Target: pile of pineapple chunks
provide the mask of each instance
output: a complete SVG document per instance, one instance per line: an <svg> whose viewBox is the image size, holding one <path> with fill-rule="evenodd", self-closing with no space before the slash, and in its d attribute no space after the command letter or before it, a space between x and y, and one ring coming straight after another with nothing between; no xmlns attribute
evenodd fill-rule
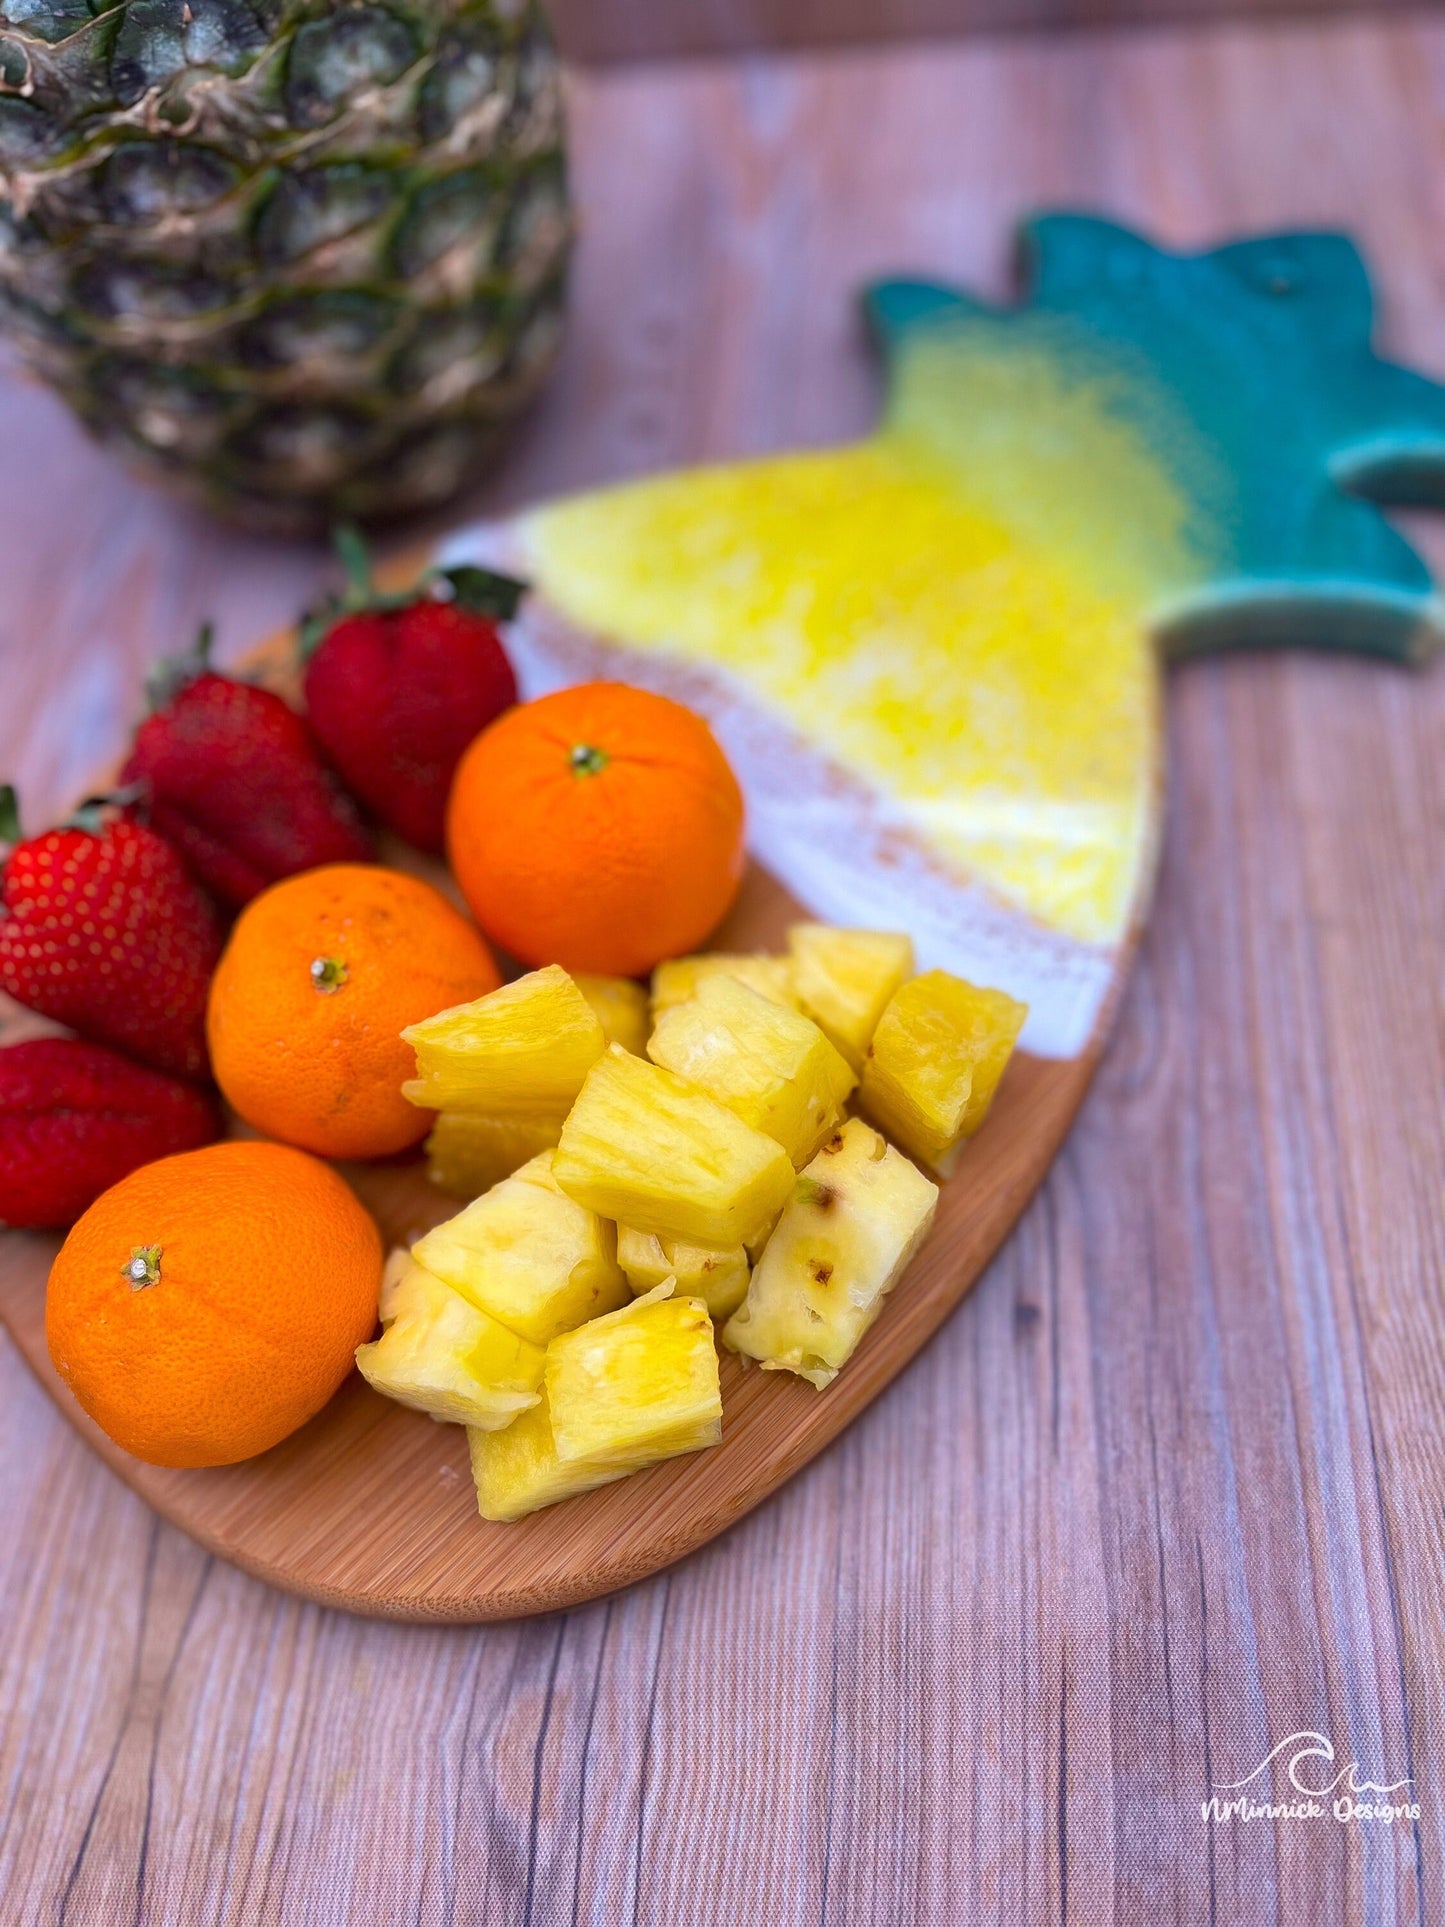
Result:
<svg viewBox="0 0 1445 1927"><path fill-rule="evenodd" d="M898 934L797 924L785 956L708 954L661 963L650 986L543 967L470 1004L442 1012L404 1032L418 1063L406 1096L438 1114L427 1148L434 1182L472 1203L389 1261L380 1306L382 1337L358 1350L358 1366L376 1389L437 1419L466 1425L481 1515L505 1521L721 1439L722 1406L714 1328L734 1353L825 1387L848 1360L930 1228L939 1189L913 1158L943 1174L984 1119L1027 1012L1018 1001L936 970L915 976L911 940Z"/></svg>

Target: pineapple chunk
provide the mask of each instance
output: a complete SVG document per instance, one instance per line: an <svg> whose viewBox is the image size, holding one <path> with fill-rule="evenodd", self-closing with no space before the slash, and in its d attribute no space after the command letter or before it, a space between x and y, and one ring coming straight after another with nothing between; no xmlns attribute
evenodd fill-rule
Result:
<svg viewBox="0 0 1445 1927"><path fill-rule="evenodd" d="M786 1154L774 1140L748 1126L730 1110L679 1077L614 1045L592 1069L565 1124L553 1169L561 1189L591 1211L655 1235L726 1250L759 1236L790 1191L793 1172Z"/></svg>
<svg viewBox="0 0 1445 1927"><path fill-rule="evenodd" d="M650 1002L648 992L639 984L629 979L600 975L578 973L574 980L601 1024L607 1043L618 1043L637 1056L644 1053L650 1026Z"/></svg>
<svg viewBox="0 0 1445 1927"><path fill-rule="evenodd" d="M469 1433L472 1469L482 1517L503 1522L620 1478L654 1462L716 1444L721 1436L721 1400L717 1358L706 1308L695 1300L672 1298L670 1282L620 1310L554 1340L547 1348L543 1400L503 1431Z"/></svg>
<svg viewBox="0 0 1445 1927"><path fill-rule="evenodd" d="M561 1461L636 1470L655 1461L713 1445L720 1441L722 1410L718 1363L711 1319L700 1300L675 1297L670 1279L650 1293L553 1341L547 1349L544 1376L555 1449Z"/></svg>
<svg viewBox="0 0 1445 1927"><path fill-rule="evenodd" d="M894 994L878 1023L864 1068L860 1098L867 1115L905 1150L946 1173L961 1141L976 1132L984 1119L1027 1013L1027 1006L998 990L974 987L942 970L933 970L911 980Z"/></svg>
<svg viewBox="0 0 1445 1927"><path fill-rule="evenodd" d="M412 1292L420 1288L424 1291L429 1275L414 1262L410 1252L403 1246L391 1251L384 1265L379 1294L378 1317L383 1327L391 1323L405 1307Z"/></svg>
<svg viewBox="0 0 1445 1927"><path fill-rule="evenodd" d="M705 979L691 998L661 1014L647 1048L653 1061L707 1091L746 1122L779 1142L797 1168L806 1163L838 1125L843 1104L858 1079L815 1022L796 1011L767 1000L736 978L718 973Z"/></svg>
<svg viewBox="0 0 1445 1927"><path fill-rule="evenodd" d="M788 933L795 985L804 1012L813 1019L856 1072L862 1069L866 1050L886 1004L915 968L912 940L906 935L878 931L841 929L816 923L795 924Z"/></svg>
<svg viewBox="0 0 1445 1927"><path fill-rule="evenodd" d="M544 1388L540 1401L500 1432L471 1427L468 1433L471 1467L481 1517L493 1521L513 1521L533 1511L625 1477L628 1468L606 1463L562 1462L557 1455Z"/></svg>
<svg viewBox="0 0 1445 1927"><path fill-rule="evenodd" d="M560 1189L554 1175L555 1151L544 1152L418 1242L413 1254L417 1261L518 1335L539 1346L590 1318L628 1302L628 1287L615 1261L613 1227Z"/></svg>
<svg viewBox="0 0 1445 1927"><path fill-rule="evenodd" d="M535 1157L559 1142L564 1114L486 1117L446 1111L439 1115L426 1142L429 1178L437 1187L462 1199L475 1199Z"/></svg>
<svg viewBox="0 0 1445 1927"><path fill-rule="evenodd" d="M528 974L467 1005L457 1006L405 1029L401 1035L416 1051L419 1076L402 1086L411 1102L426 1108L485 1116L566 1114L589 1069L607 1046L602 1024L574 980L558 966L552 965Z"/></svg>
<svg viewBox="0 0 1445 1927"><path fill-rule="evenodd" d="M620 1224L618 1228L618 1261L634 1294L644 1293L673 1278L680 1296L701 1298L714 1321L724 1319L741 1304L747 1290L751 1267L746 1249L715 1250L655 1236Z"/></svg>
<svg viewBox="0 0 1445 1927"><path fill-rule="evenodd" d="M725 1327L722 1342L773 1369L791 1370L821 1388L835 1377L876 1317L883 1301L924 1239L934 1214L939 1189L863 1121L852 1119L830 1140L801 1176L753 1275L747 1298Z"/></svg>
<svg viewBox="0 0 1445 1927"><path fill-rule="evenodd" d="M666 961L655 967L652 979L653 1019L694 995L700 984L712 976L725 975L746 983L760 995L790 1008L798 1008L791 959L759 953L751 954L707 953Z"/></svg>
<svg viewBox="0 0 1445 1927"><path fill-rule="evenodd" d="M489 1430L503 1428L538 1401L544 1363L543 1349L517 1336L403 1253L398 1266L395 1253L383 1286L383 1316L386 1327L381 1338L357 1348L356 1365L375 1389L392 1399L441 1419Z"/></svg>

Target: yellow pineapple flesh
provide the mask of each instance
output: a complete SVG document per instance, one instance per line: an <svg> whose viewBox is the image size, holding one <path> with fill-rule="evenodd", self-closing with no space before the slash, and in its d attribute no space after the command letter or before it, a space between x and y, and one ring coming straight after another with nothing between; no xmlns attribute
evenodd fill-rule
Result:
<svg viewBox="0 0 1445 1927"><path fill-rule="evenodd" d="M671 1280L621 1309L556 1338L547 1349L544 1376L555 1448L561 1461L635 1470L663 1459L719 1443L722 1411L717 1355L711 1319L701 1300L673 1296Z"/></svg>
<svg viewBox="0 0 1445 1927"><path fill-rule="evenodd" d="M600 1022L608 1044L616 1043L636 1055L644 1054L651 1023L650 999L646 988L630 979L577 972L575 982Z"/></svg>
<svg viewBox="0 0 1445 1927"><path fill-rule="evenodd" d="M946 1173L961 1142L974 1134L983 1122L1027 1014L1027 1007L1000 990L976 987L939 969L907 981L891 998L876 1027L863 1071L859 1102L866 1114L904 1150Z"/></svg>
<svg viewBox="0 0 1445 1927"><path fill-rule="evenodd" d="M794 983L803 1011L814 1020L855 1071L861 1071L868 1046L887 1002L915 969L912 939L899 933L837 928L819 923L803 923L790 928L789 941Z"/></svg>
<svg viewBox="0 0 1445 1927"><path fill-rule="evenodd" d="M557 1182L567 1194L598 1215L661 1236L724 1250L744 1245L762 1233L792 1187L793 1169L783 1148L709 1095L674 1074L614 1045L593 1067L565 1123L553 1167Z"/></svg>
<svg viewBox="0 0 1445 1927"><path fill-rule="evenodd" d="M535 1345L628 1301L629 1287L616 1263L614 1228L592 1210L560 1189L553 1171L557 1151L544 1152L420 1240L413 1249L415 1259L490 1316Z"/></svg>
<svg viewBox="0 0 1445 1927"><path fill-rule="evenodd" d="M791 1370L821 1388L827 1385L849 1358L929 1230L937 1204L937 1186L863 1121L851 1118L822 1149L801 1175L754 1272L744 1305L727 1321L722 1342L770 1368Z"/></svg>
<svg viewBox="0 0 1445 1927"><path fill-rule="evenodd" d="M426 1142L429 1178L440 1189L461 1199L475 1199L559 1141L564 1112L553 1115L473 1116L459 1112L445 1112L439 1115Z"/></svg>
<svg viewBox="0 0 1445 1927"><path fill-rule="evenodd" d="M413 1292L425 1289L430 1275L414 1262L409 1250L403 1246L392 1250L385 1261L379 1293L378 1316L383 1327L391 1323L405 1306Z"/></svg>
<svg viewBox="0 0 1445 1927"><path fill-rule="evenodd" d="M548 1347L541 1401L504 1430L469 1432L472 1471L482 1517L506 1522L625 1476L654 1462L716 1444L721 1436L721 1402L717 1356L706 1308L695 1300L672 1298L670 1281L657 1291L553 1341Z"/></svg>
<svg viewBox="0 0 1445 1927"><path fill-rule="evenodd" d="M780 1142L795 1167L805 1164L837 1127L844 1102L857 1082L855 1073L814 1022L797 1011L770 1001L733 976L717 973L701 982L693 996L660 1015L648 1045L648 1055L658 1064L710 1093L748 1124Z"/></svg>
<svg viewBox="0 0 1445 1927"><path fill-rule="evenodd" d="M488 1429L503 1428L538 1401L544 1363L544 1351L509 1330L404 1254L399 1264L393 1259L383 1289L384 1335L356 1350L357 1367L378 1392L440 1420Z"/></svg>
<svg viewBox="0 0 1445 1927"><path fill-rule="evenodd" d="M634 1294L641 1295L674 1278L677 1295L701 1299L713 1320L726 1319L741 1303L749 1286L750 1264L746 1249L716 1250L676 1240L665 1240L629 1226L618 1225L617 1259Z"/></svg>
<svg viewBox="0 0 1445 1927"><path fill-rule="evenodd" d="M718 974L735 978L770 1000L793 1008L799 1007L790 958L759 953L704 953L662 962L654 970L652 980L652 1012L654 1021L664 1012L694 995L701 983Z"/></svg>
<svg viewBox="0 0 1445 1927"><path fill-rule="evenodd" d="M544 1387L540 1401L500 1432L469 1428L468 1437L472 1475L482 1518L504 1523L627 1476L627 1467L561 1461L557 1455Z"/></svg>
<svg viewBox="0 0 1445 1927"><path fill-rule="evenodd" d="M452 1007L401 1032L417 1054L418 1077L402 1086L407 1097L422 1108L487 1116L564 1115L607 1042L603 1027L590 1003L567 972L554 965L532 972L467 1005Z"/></svg>

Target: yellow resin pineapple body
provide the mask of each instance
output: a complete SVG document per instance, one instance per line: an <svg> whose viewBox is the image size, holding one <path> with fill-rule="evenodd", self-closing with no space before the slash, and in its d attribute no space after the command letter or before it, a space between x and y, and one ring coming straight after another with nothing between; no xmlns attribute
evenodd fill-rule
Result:
<svg viewBox="0 0 1445 1927"><path fill-rule="evenodd" d="M1027 1014L1027 1006L998 990L973 986L939 969L911 979L892 996L877 1025L863 1070L859 1102L868 1116L904 1150L946 1174L962 1141L974 1134L983 1122Z"/></svg>
<svg viewBox="0 0 1445 1927"><path fill-rule="evenodd" d="M663 1013L693 996L704 981L719 975L735 978L770 1000L792 1008L799 1007L790 958L760 953L718 953L701 953L659 963L652 976L652 1012L654 1023Z"/></svg>
<svg viewBox="0 0 1445 1927"><path fill-rule="evenodd" d="M503 1431L470 1433L472 1468L482 1517L507 1521L665 1459L716 1444L721 1436L721 1396L711 1320L700 1301L672 1297L670 1282L620 1310L555 1339L547 1349L542 1401Z"/></svg>
<svg viewBox="0 0 1445 1927"><path fill-rule="evenodd" d="M803 1172L754 1271L744 1306L729 1319L723 1334L724 1344L772 1369L789 1369L822 1389L848 1360L930 1228L936 1207L938 1187L861 1119L849 1120Z"/></svg>
<svg viewBox="0 0 1445 1927"><path fill-rule="evenodd" d="M414 1258L490 1316L535 1345L545 1345L559 1333L627 1302L631 1293L616 1262L614 1227L561 1189L553 1172L557 1152L546 1151L416 1243Z"/></svg>
<svg viewBox="0 0 1445 1927"><path fill-rule="evenodd" d="M900 933L844 929L816 923L794 925L788 933L793 979L803 1011L812 1018L855 1071L861 1071L869 1043L888 1001L915 970L912 939Z"/></svg>
<svg viewBox="0 0 1445 1927"><path fill-rule="evenodd" d="M567 972L554 965L532 972L467 1005L456 1006L401 1032L417 1054L418 1077L402 1086L408 1099L424 1108L492 1117L518 1116L534 1118L565 1115L591 1067L608 1047L603 1027L590 1003Z"/></svg>
<svg viewBox="0 0 1445 1927"><path fill-rule="evenodd" d="M745 1245L762 1234L792 1188L793 1168L780 1144L738 1119L733 1111L679 1077L614 1045L591 1071L565 1124L553 1167L557 1182L567 1194L598 1215L659 1236L723 1250Z"/></svg>
<svg viewBox="0 0 1445 1927"><path fill-rule="evenodd" d="M405 1254L394 1255L384 1281L381 1308L383 1335L357 1349L356 1365L377 1391L436 1419L490 1430L501 1429L539 1400L545 1353L480 1310Z"/></svg>
<svg viewBox="0 0 1445 1927"><path fill-rule="evenodd" d="M734 976L715 974L701 982L693 996L658 1017L647 1051L652 1060L711 1094L743 1120L780 1143L796 1168L806 1163L837 1127L844 1103L858 1080L852 1069L810 1017L765 998Z"/></svg>
<svg viewBox="0 0 1445 1927"><path fill-rule="evenodd" d="M746 1249L716 1250L676 1240L664 1240L626 1225L618 1225L617 1259L634 1294L641 1295L672 1279L678 1296L701 1299L715 1322L727 1318L741 1303L749 1286L750 1264Z"/></svg>

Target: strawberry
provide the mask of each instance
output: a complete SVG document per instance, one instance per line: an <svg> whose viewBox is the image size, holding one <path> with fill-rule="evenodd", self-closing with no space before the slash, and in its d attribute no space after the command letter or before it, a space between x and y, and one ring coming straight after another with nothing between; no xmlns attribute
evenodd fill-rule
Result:
<svg viewBox="0 0 1445 1927"><path fill-rule="evenodd" d="M120 799L94 799L67 825L20 842L13 790L0 789L0 841L12 843L0 880L0 988L19 1002L95 1041L114 1046L162 1070L185 1076L203 1076L207 1068L204 1023L210 975L221 950L221 932L214 910L165 838L120 807Z"/></svg>
<svg viewBox="0 0 1445 1927"><path fill-rule="evenodd" d="M373 588L364 547L353 530L343 530L336 540L349 576L346 593L304 621L301 638L308 714L318 741L351 790L367 804L379 820L421 850L442 851L446 800L458 762L474 736L517 700L516 680L495 624L514 615L525 586L485 570L468 568L432 572L404 595L382 595Z"/></svg>
<svg viewBox="0 0 1445 1927"><path fill-rule="evenodd" d="M241 907L274 881L325 863L368 860L373 849L356 813L324 765L305 722L278 694L213 672L208 665L211 631L205 628L191 657L159 665L149 683L153 712L140 726L120 781L141 787L151 824L179 850L194 875L228 906Z"/></svg>
<svg viewBox="0 0 1445 1927"><path fill-rule="evenodd" d="M106 1189L145 1163L212 1142L221 1135L222 1116L214 1099L202 1089L137 1065L109 1049L73 1039L48 1038L0 1048L0 1224L12 1227L58 1227L70 1224Z"/></svg>

